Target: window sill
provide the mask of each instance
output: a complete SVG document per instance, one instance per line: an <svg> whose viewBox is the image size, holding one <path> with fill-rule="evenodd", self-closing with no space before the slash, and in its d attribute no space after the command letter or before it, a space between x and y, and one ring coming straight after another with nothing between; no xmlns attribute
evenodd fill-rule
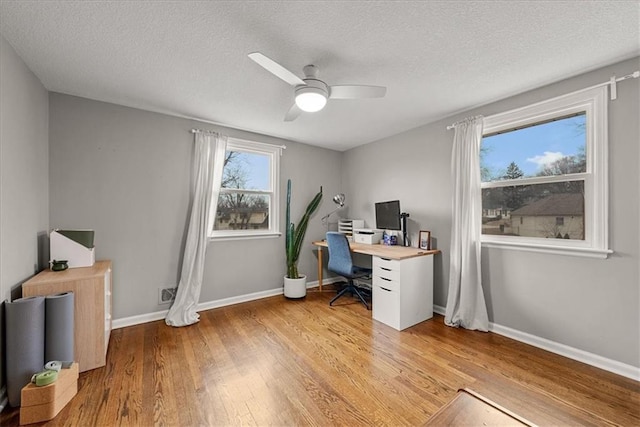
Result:
<svg viewBox="0 0 640 427"><path fill-rule="evenodd" d="M268 238L276 238L281 237L282 233L277 232L275 233L271 233L249 234L234 234L215 236L209 236L208 240L209 242L218 241L241 240L263 239Z"/></svg>
<svg viewBox="0 0 640 427"><path fill-rule="evenodd" d="M607 249L599 249L580 247L569 246L549 245L524 242L485 241L481 241L481 247L517 250L541 253L545 253L559 255L566 255L583 257L604 259L608 258L608 255L613 253L613 250Z"/></svg>

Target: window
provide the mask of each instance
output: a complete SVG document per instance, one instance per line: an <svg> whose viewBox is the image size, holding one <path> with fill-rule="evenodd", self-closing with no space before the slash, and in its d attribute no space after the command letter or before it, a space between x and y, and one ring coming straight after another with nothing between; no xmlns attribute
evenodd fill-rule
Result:
<svg viewBox="0 0 640 427"><path fill-rule="evenodd" d="M229 138L225 155L222 183L217 203L217 210L211 234L211 238L229 238L279 236L278 206L279 170L280 147L261 143Z"/></svg>
<svg viewBox="0 0 640 427"><path fill-rule="evenodd" d="M573 93L512 111L484 118L484 133L480 152L482 201L482 241L484 245L558 253L604 257L611 252L608 248L607 142L607 88L603 86Z"/></svg>

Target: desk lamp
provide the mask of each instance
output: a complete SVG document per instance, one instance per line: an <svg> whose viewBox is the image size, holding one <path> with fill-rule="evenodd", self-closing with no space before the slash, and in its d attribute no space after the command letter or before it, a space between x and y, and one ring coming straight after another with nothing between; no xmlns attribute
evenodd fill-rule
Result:
<svg viewBox="0 0 640 427"><path fill-rule="evenodd" d="M345 195L342 193L340 193L335 195L332 199L334 203L338 205L338 207L332 211L321 218L322 223L325 223L327 227L327 233L329 230L329 224L328 220L330 216L331 215L344 206L345 200Z"/></svg>

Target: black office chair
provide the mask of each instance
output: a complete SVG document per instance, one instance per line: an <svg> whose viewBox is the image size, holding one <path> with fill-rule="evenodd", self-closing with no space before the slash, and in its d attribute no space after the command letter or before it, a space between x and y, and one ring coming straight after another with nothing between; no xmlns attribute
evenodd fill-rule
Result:
<svg viewBox="0 0 640 427"><path fill-rule="evenodd" d="M372 271L371 269L354 266L347 238L344 234L336 232L327 232L326 237L328 246L329 256L328 269L333 272L345 277L348 281L347 286L338 293L330 302L330 306L339 298L348 292L357 297L365 306L369 310L370 308L360 289L354 285L354 279L360 278L370 275Z"/></svg>

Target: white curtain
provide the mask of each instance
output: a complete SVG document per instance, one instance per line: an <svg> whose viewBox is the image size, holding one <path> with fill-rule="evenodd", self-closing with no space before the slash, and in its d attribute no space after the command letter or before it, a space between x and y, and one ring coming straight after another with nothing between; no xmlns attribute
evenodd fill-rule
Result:
<svg viewBox="0 0 640 427"><path fill-rule="evenodd" d="M453 187L453 213L448 297L445 315L445 325L483 331L488 331L488 318L481 280L481 246L480 242L482 209L481 202L480 146L482 137L483 117L474 117L456 123L451 163Z"/></svg>
<svg viewBox="0 0 640 427"><path fill-rule="evenodd" d="M208 236L208 232L216 215L217 201L221 185L227 141L226 136L211 132L197 132L195 136L195 153L193 165L193 196L186 243L180 280L175 300L165 319L166 325L178 327L190 325L199 321L199 315L196 311L202 284Z"/></svg>

